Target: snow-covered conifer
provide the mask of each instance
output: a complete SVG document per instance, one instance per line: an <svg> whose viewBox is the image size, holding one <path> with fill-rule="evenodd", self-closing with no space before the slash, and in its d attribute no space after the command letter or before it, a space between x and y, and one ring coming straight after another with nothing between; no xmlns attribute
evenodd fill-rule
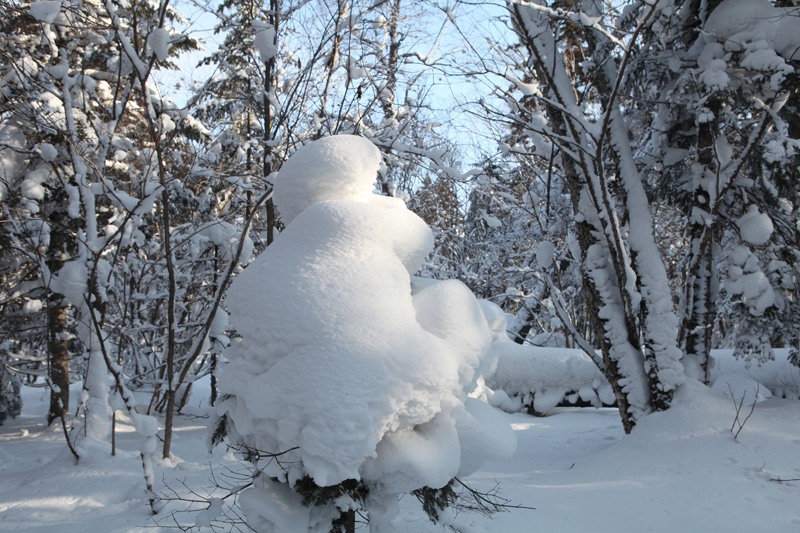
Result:
<svg viewBox="0 0 800 533"><path fill-rule="evenodd" d="M402 200L372 195L381 153L370 141L352 136L334 136L315 141L298 151L282 168L275 187L276 203L288 224L284 232L233 283L228 298L231 323L241 338L225 354L231 361L222 373L214 429L221 432L259 467L254 486L239 497L250 525L264 531L327 531L340 514L362 509L369 513L371 531L390 531L400 493L448 487L453 478L471 473L486 460L514 453L514 437L508 426L485 403L466 397L489 362L493 335L482 306L461 282L412 278L433 246L432 234L424 221L406 209Z"/></svg>

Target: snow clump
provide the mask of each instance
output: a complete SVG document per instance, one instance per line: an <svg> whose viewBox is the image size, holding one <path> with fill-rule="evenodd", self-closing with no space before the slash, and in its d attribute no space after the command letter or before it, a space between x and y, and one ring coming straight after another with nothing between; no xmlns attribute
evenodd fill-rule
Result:
<svg viewBox="0 0 800 533"><path fill-rule="evenodd" d="M159 61L165 61L169 52L170 44L170 35L168 30L164 28L155 28L150 34L147 39L147 44L153 51Z"/></svg>
<svg viewBox="0 0 800 533"><path fill-rule="evenodd" d="M225 353L230 362L219 377L222 397L215 410L231 442L269 453L283 453L278 460L260 462L264 474L240 499L249 522L266 531L330 531L330 521L356 502L344 496L322 508L304 509L297 494L266 478L276 478L294 487L297 481L309 477L321 488L354 479L370 489L366 502L372 532L393 531L390 522L398 513L398 495L424 487L441 488L456 476L469 475L486 461L511 456L516 446L513 431L493 408L467 395L477 386L480 372L491 365L490 356L495 335L483 305L459 282L411 279L433 247L433 235L423 220L408 210L402 200L371 194L381 160L380 151L366 139L344 135L320 139L298 150L282 167L275 186L275 202L288 227L232 284L227 300L231 323L242 338Z"/></svg>
<svg viewBox="0 0 800 533"><path fill-rule="evenodd" d="M774 226L768 214L760 213L758 208L755 204L751 204L748 209L748 212L736 221L737 226L739 227L741 236L744 241L756 246L762 246L768 242L773 232Z"/></svg>
<svg viewBox="0 0 800 533"><path fill-rule="evenodd" d="M265 63L277 55L277 47L275 44L275 37L276 33L274 27L261 20L256 19L252 21L251 25L255 33L254 38L254 45L259 52L262 61Z"/></svg>
<svg viewBox="0 0 800 533"><path fill-rule="evenodd" d="M800 56L796 41L796 37L800 31L800 20L797 16L795 7L776 7L768 0L724 0L709 16L703 29L724 43L726 51L739 50L743 47L747 48L746 43L756 43L764 40L764 46L758 46L758 49L772 49L786 59L797 60ZM767 64L758 68L767 68Z"/></svg>
<svg viewBox="0 0 800 533"><path fill-rule="evenodd" d="M724 282L723 286L727 292L733 295L741 295L743 302L753 316L762 316L768 307L775 305L776 301L775 292L768 278L761 269L756 256L750 252L746 246L740 245L731 252L730 257L729 278Z"/></svg>
<svg viewBox="0 0 800 533"><path fill-rule="evenodd" d="M555 255L555 246L549 241L542 241L537 244L536 253L537 261L542 268L548 268L553 263Z"/></svg>
<svg viewBox="0 0 800 533"><path fill-rule="evenodd" d="M45 1L39 1L31 3L29 10L32 17L37 20L46 23L53 23L61 10L62 4L60 0L47 0Z"/></svg>
<svg viewBox="0 0 800 533"><path fill-rule="evenodd" d="M349 200L364 203L376 202L382 199L372 194L373 187L380 162L380 154L377 148L369 142L354 143L351 137L342 135L328 138L309 144L284 164L275 182L275 201L278 206L283 221L288 224L301 212L310 206L325 201ZM427 252L421 249L420 262ZM405 209L405 205L394 204L398 208Z"/></svg>
<svg viewBox="0 0 800 533"><path fill-rule="evenodd" d="M590 403L596 407L615 404L616 399L611 386L593 361L582 350L572 349L518 345L506 337L505 341L496 343L493 350L498 359L497 366L491 374L486 376L486 384L494 391L488 399L492 404L510 412L518 411L527 406L537 413L546 413L566 401L573 404L579 400ZM493 397L502 391L509 397L511 403L497 404Z"/></svg>

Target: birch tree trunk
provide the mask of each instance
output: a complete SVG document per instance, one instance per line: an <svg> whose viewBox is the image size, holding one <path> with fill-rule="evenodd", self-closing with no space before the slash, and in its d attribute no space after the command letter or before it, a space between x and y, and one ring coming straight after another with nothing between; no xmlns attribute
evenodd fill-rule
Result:
<svg viewBox="0 0 800 533"><path fill-rule="evenodd" d="M629 433L640 418L653 410L664 410L669 407L674 389L684 378L677 341L678 321L672 310L672 300L666 271L654 239L652 213L632 153L618 98L627 73L630 54L639 33L655 10L655 6L644 6L637 26L624 47L618 39L615 46L623 46L621 59L616 53L610 36L587 21L583 29L587 52L595 65L591 80L604 110L598 119L588 121L575 90L573 80L563 60L552 23L561 13L536 4L515 4L510 5L512 16L541 90L540 98L550 129L539 126L537 132L548 137L561 152L561 167L573 201L590 326L600 343L602 360L592 357L608 379L617 398L625 431ZM584 3L581 17L602 15L603 6ZM610 179L622 182L621 205L616 205ZM626 228L620 219L630 221Z"/></svg>

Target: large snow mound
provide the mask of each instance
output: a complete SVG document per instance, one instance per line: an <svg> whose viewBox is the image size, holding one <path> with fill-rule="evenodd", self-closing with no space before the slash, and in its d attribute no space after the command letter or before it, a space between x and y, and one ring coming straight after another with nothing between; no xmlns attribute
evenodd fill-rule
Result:
<svg viewBox="0 0 800 533"><path fill-rule="evenodd" d="M459 281L434 282L412 288L411 278L433 246L433 235L423 220L406 209L402 201L369 194L380 159L377 149L364 139L347 136L323 139L301 148L285 165L276 189L276 202L290 222L275 242L236 279L227 295L230 321L242 338L226 353L231 362L220 375L220 391L230 396L217 406L217 416L228 415L231 440L265 452L287 452L280 460L267 466L266 473L291 484L308 474L320 486L330 486L348 479L360 479L383 493L398 494L426 486L441 487L456 475L468 475L487 460L508 457L516 449L513 432L492 407L475 405L466 395L476 386L479 371L489 367L495 335L477 298Z"/></svg>

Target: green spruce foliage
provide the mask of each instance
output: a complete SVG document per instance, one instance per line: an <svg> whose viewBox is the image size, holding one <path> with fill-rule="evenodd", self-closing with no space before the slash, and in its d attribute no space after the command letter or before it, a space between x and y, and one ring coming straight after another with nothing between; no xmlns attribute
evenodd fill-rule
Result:
<svg viewBox="0 0 800 533"><path fill-rule="evenodd" d="M419 500L422 505L423 509L433 523L436 524L440 521L440 512L456 503L458 496L453 489L454 478L448 484L441 488L437 489L431 488L427 486L413 491L412 494Z"/></svg>

